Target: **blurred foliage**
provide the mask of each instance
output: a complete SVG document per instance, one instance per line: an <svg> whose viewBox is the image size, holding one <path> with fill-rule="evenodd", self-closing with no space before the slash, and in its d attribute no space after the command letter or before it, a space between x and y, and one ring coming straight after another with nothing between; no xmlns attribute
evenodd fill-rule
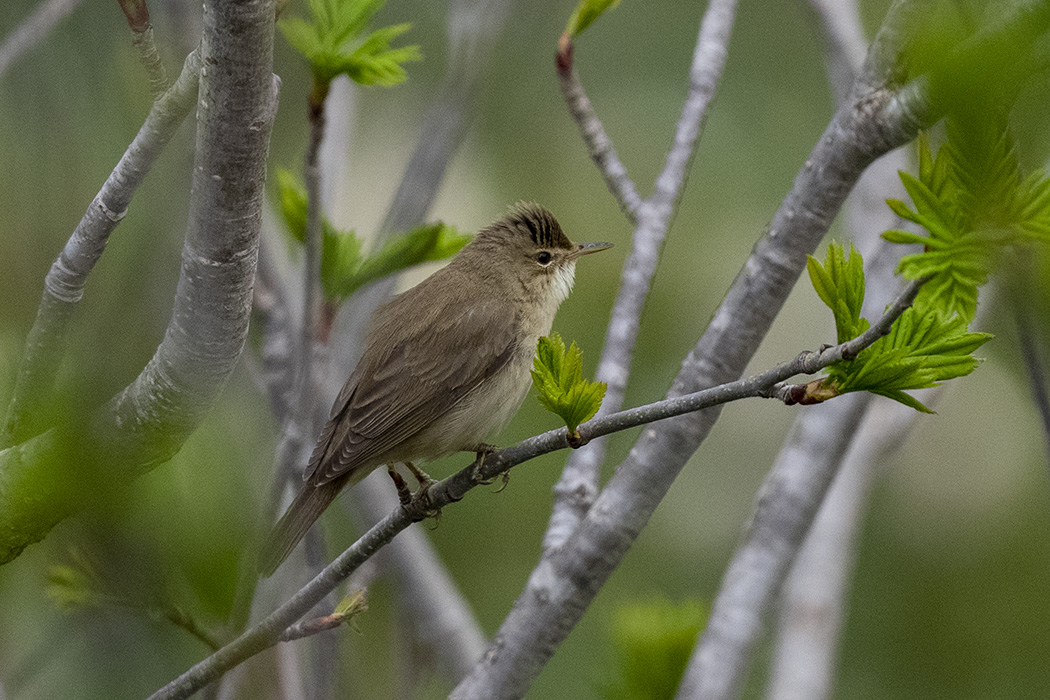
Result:
<svg viewBox="0 0 1050 700"><path fill-rule="evenodd" d="M620 677L617 682L602 684L601 695L608 700L672 700L708 614L707 608L694 600L672 603L664 599L621 604L614 612L610 632L617 654L616 668Z"/></svg>
<svg viewBox="0 0 1050 700"><path fill-rule="evenodd" d="M1004 341L989 345L990 361L951 392L887 468L872 505L845 631L838 697L876 700L1027 698L1050 696L1050 579L1050 501L1042 431L1030 406L1004 299L990 300L989 329ZM203 656L201 643L168 623L118 610L58 611L47 596L47 573L77 546L142 590L168 589L205 625L220 624L230 616L239 568L268 495L276 428L245 361L203 426L172 461L133 483L118 498L66 522L0 572L0 676L8 696L26 700L144 697ZM740 4L723 85L710 116L646 311L625 405L660 399L829 120L832 108L817 28L795 0ZM82 3L50 36L0 77L0 243L0 405L5 403L48 267L149 110L148 87L117 5ZM476 231L515 201L538 201L553 210L573 240L611 240L624 252L630 231L592 164L562 103L550 58L569 9L517 3L483 84L471 136L452 164L431 216ZM594 698L621 667L608 621L623 602L661 595L673 600L714 595L757 489L795 413L764 402L725 408L717 428L679 478L621 567L538 679L528 698ZM153 354L168 322L178 273L192 161L192 119L173 140L137 194L90 281L60 379L66 404L74 411L102 403L133 379ZM574 59L619 154L644 193L662 166L681 106L703 3L625 2L591 26ZM380 27L411 19L413 39L428 55L400 90L355 92L347 182L336 198L332 224L366 238L380 223L420 131L420 116L439 86L447 60L447 4L392 1L374 16ZM536 560L563 454L530 462L499 497L482 492L447 511L440 528L429 533L488 633L494 634ZM343 688L367 688L369 698L396 698L405 644L391 585L381 578L369 590L369 614L356 618L363 634L344 634ZM613 252L580 270L575 291L559 312L555 329L597 353L621 271ZM307 131L302 108L314 79L307 63L285 42L276 42L276 70L284 84L271 147L272 163L299 163ZM831 333L826 310L803 288L789 302L751 368L763 369ZM1050 148L1045 111L1048 85L1023 83L1010 124L1022 168L1041 166ZM170 74L199 39L200 3L175 0L151 5L153 21ZM507 444L550 427L550 415L531 399L497 442ZM1027 305L1041 310L1050 296L1050 262L1037 248L1028 257L1037 278L1024 292ZM271 697L273 656L265 655L248 665L251 697ZM324 519L333 551L351 542L356 527L337 512ZM38 3L15 0L0 17L0 36L6 36ZM861 2L869 37L884 16L889 0ZM639 431L610 437L610 468L627 453ZM424 700L448 697L448 684L438 678L419 691ZM988 16L1004 12L1002 2L942 3L942 8L981 6ZM466 464L452 457L427 470L439 476ZM763 673L755 672L745 697L762 698Z"/></svg>
<svg viewBox="0 0 1050 700"><path fill-rule="evenodd" d="M893 230L883 236L893 243L924 245L924 251L902 257L897 271L908 279L930 278L915 303L937 307L949 314L958 312L967 321L973 320L977 306L977 288L985 284L1005 246L1050 242L1050 180L1040 168L1026 174L1020 172L1016 150L1005 119L1005 105L992 114L986 112L979 121L947 120L947 141L934 158L928 138L919 139L919 177L900 173L914 208L895 198L887 202L899 217L922 226L929 235Z"/></svg>
<svg viewBox="0 0 1050 700"><path fill-rule="evenodd" d="M366 256L362 251L363 241L352 231L341 231L332 224L326 215L322 217L321 283L326 300L342 303L362 286L422 263L442 260L452 256L473 239L470 235L461 234L453 227L439 222L420 226L389 238L382 247ZM290 171L278 168L276 173L281 211L286 231L291 239L301 245L305 244L307 208L307 192Z"/></svg>

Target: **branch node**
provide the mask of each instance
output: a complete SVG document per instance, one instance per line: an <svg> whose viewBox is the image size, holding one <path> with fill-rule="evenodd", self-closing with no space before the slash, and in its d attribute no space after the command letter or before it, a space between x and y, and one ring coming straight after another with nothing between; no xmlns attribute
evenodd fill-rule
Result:
<svg viewBox="0 0 1050 700"><path fill-rule="evenodd" d="M571 36L567 31L562 33L558 41L558 49L555 57L557 70L560 76L567 76L571 71L573 67L573 45Z"/></svg>
<svg viewBox="0 0 1050 700"><path fill-rule="evenodd" d="M95 201L97 206L103 213L106 218L115 223L121 221L125 216L127 212L127 207L118 211L113 209L106 204L101 197L97 197Z"/></svg>

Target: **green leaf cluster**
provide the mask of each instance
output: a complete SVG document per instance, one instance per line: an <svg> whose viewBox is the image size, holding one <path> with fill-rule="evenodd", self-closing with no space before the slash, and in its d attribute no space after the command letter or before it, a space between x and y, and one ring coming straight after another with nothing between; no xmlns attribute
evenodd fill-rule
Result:
<svg viewBox="0 0 1050 700"><path fill-rule="evenodd" d="M941 382L971 373L982 362L971 354L991 338L991 334L968 332L968 320L955 312L950 313L918 300L893 323L891 332L860 352L855 359L832 364L818 387L823 397L857 391L867 391L887 397L923 412L933 412L905 391L936 386ZM842 343L864 332L870 324L859 316L864 294L863 264L861 256L851 247L848 257L841 246L832 242L823 265L810 255L808 266L812 282L820 298L832 309L836 322L838 342Z"/></svg>
<svg viewBox="0 0 1050 700"><path fill-rule="evenodd" d="M697 601L684 601L678 604L659 599L652 601L621 605L613 614L611 630L616 651L619 678L616 683L607 685L601 689L602 696L611 700L669 700L674 697L700 631L706 620L709 611Z"/></svg>
<svg viewBox="0 0 1050 700"><path fill-rule="evenodd" d="M410 29L410 24L400 24L381 28L363 36L364 29L386 0L309 0L312 21L294 17L281 20L278 25L291 45L307 58L317 83L326 86L338 75L345 74L359 84L390 86L403 82L407 76L402 64L421 60L420 48L415 45L391 48L391 42Z"/></svg>
<svg viewBox="0 0 1050 700"><path fill-rule="evenodd" d="M321 286L326 300L340 303L353 294L360 287L423 262L440 260L452 256L471 240L471 236L459 233L455 228L441 223L426 224L391 238L378 250L365 255L361 239L352 231L340 230L324 217L322 221ZM292 173L283 169L277 169L277 183L282 216L289 237L301 244L306 244L307 193Z"/></svg>
<svg viewBox="0 0 1050 700"><path fill-rule="evenodd" d="M612 9L619 5L619 0L580 0L568 22L565 31L570 37L576 37L607 10Z"/></svg>
<svg viewBox="0 0 1050 700"><path fill-rule="evenodd" d="M559 334L553 332L548 336L540 338L532 372L533 382L539 393L539 401L548 410L560 416L565 422L571 434L575 434L579 425L593 417L600 407L607 388L605 383L584 380L582 376L582 352L574 341L568 349Z"/></svg>
<svg viewBox="0 0 1050 700"><path fill-rule="evenodd" d="M934 156L927 136L919 137L919 177L903 172L899 174L912 202L912 206L894 198L886 201L897 215L926 229L928 236L901 230L889 230L882 236L893 243L923 245L924 251L902 257L897 272L909 279L929 278L916 303L941 309L947 315L958 313L969 322L976 313L978 287L986 283L1005 246L1050 241L1050 181L1040 169L1024 177L1019 166L1016 149L1004 119L954 120L947 122L947 141Z"/></svg>

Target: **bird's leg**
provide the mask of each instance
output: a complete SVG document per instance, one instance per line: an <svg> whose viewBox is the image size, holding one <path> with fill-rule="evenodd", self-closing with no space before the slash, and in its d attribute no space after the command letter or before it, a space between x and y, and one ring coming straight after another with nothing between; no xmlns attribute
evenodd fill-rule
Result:
<svg viewBox="0 0 1050 700"><path fill-rule="evenodd" d="M476 459L474 463L473 477L476 482L481 485L487 485L494 482L495 478L485 479L481 478L481 470L484 464L485 457L499 449L494 445L484 443L480 443L468 449L476 453Z"/></svg>
<svg viewBox="0 0 1050 700"><path fill-rule="evenodd" d="M413 475L419 484L419 490L423 491L428 489L438 482L425 472L416 467L412 462L404 462L403 463Z"/></svg>
<svg viewBox="0 0 1050 700"><path fill-rule="evenodd" d="M441 513L440 508L430 508L429 489L438 482L423 471L418 468L411 462L406 461L402 462L413 475L419 484L419 488L414 495L409 496L408 502L402 500L402 505L407 507L411 505L420 507L423 514L420 519L427 517L438 518Z"/></svg>
<svg viewBox="0 0 1050 700"><path fill-rule="evenodd" d="M393 465L388 465L388 473L396 488L400 503L403 507L407 507L412 502L412 494L407 485L403 477L394 469Z"/></svg>

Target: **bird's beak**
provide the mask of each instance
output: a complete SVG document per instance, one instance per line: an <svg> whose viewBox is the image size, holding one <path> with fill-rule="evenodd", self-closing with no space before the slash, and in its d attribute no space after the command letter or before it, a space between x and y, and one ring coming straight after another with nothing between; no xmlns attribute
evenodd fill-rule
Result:
<svg viewBox="0 0 1050 700"><path fill-rule="evenodd" d="M580 256L587 255L602 251L613 247L613 243L603 242L592 242L588 243L578 244L575 250L571 254L571 258L575 259Z"/></svg>

